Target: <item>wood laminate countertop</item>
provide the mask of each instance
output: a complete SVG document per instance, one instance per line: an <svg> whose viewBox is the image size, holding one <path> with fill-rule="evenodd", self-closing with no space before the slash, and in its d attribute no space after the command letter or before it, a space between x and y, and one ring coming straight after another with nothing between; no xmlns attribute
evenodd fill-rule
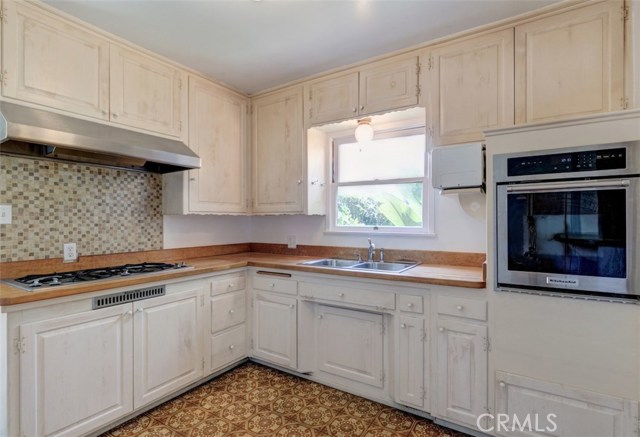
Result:
<svg viewBox="0 0 640 437"><path fill-rule="evenodd" d="M340 276L374 279L481 289L485 288L486 284L482 267L475 267L432 264L422 264L400 273L387 273L342 269L333 269L301 265L300 263L320 258L316 256L296 256L262 253L246 252L236 254L173 260L175 263L184 261L190 268L166 271L142 275L54 287L36 291L27 291L17 288L6 283L0 282L0 306L6 306L110 289L138 285L172 279L247 267L308 272Z"/></svg>

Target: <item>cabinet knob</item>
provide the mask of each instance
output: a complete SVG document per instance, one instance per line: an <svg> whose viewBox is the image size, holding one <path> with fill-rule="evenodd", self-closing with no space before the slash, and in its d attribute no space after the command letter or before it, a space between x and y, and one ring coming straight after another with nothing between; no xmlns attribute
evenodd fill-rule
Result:
<svg viewBox="0 0 640 437"><path fill-rule="evenodd" d="M365 109L364 105L360 106L360 109L361 111Z"/></svg>
<svg viewBox="0 0 640 437"><path fill-rule="evenodd" d="M270 286L270 288L274 288L275 287L275 283L271 283Z"/></svg>
<svg viewBox="0 0 640 437"><path fill-rule="evenodd" d="M294 304L290 304L289 307L291 309L292 309L296 306Z"/></svg>
<svg viewBox="0 0 640 437"><path fill-rule="evenodd" d="M117 118L119 114L114 112L113 114L112 112L112 117L115 118Z"/></svg>
<svg viewBox="0 0 640 437"><path fill-rule="evenodd" d="M300 179L298 179L297 182L298 185L301 185L302 184L302 180Z"/></svg>
<svg viewBox="0 0 640 437"><path fill-rule="evenodd" d="M345 294L341 292L338 296L341 298L345 296Z"/></svg>
<svg viewBox="0 0 640 437"><path fill-rule="evenodd" d="M407 304L407 307L412 308L414 305L414 303L411 303L411 302Z"/></svg>
<svg viewBox="0 0 640 437"><path fill-rule="evenodd" d="M317 316L318 319L322 319L323 317L323 315L321 314Z"/></svg>
<svg viewBox="0 0 640 437"><path fill-rule="evenodd" d="M230 309L229 312L229 314L234 314L235 313L234 309Z"/></svg>
<svg viewBox="0 0 640 437"><path fill-rule="evenodd" d="M403 324L400 324L400 326L402 329L406 328L406 324L405 323L401 323Z"/></svg>
<svg viewBox="0 0 640 437"><path fill-rule="evenodd" d="M228 285L228 288L234 288L235 285L232 283Z"/></svg>
<svg viewBox="0 0 640 437"><path fill-rule="evenodd" d="M230 350L233 350L235 347L235 345L231 344L229 347Z"/></svg>
<svg viewBox="0 0 640 437"><path fill-rule="evenodd" d="M499 384L500 387L502 388L506 387L506 383L504 381L500 381Z"/></svg>
<svg viewBox="0 0 640 437"><path fill-rule="evenodd" d="M445 330L445 328L444 327L440 327L438 328L439 332L444 332Z"/></svg>
<svg viewBox="0 0 640 437"><path fill-rule="evenodd" d="M128 311L124 314L128 316L134 315L133 314L133 312L132 311Z"/></svg>
<svg viewBox="0 0 640 437"><path fill-rule="evenodd" d="M396 82L395 81L391 81L390 83L390 87L393 88L396 86Z"/></svg>
<svg viewBox="0 0 640 437"><path fill-rule="evenodd" d="M192 182L197 180L196 179L195 177L194 177L188 179Z"/></svg>
<svg viewBox="0 0 640 437"><path fill-rule="evenodd" d="M136 311L136 313L142 313L144 310L141 308L137 308Z"/></svg>
<svg viewBox="0 0 640 437"><path fill-rule="evenodd" d="M108 115L108 111L107 110L103 110L101 111L102 115L106 116Z"/></svg>
<svg viewBox="0 0 640 437"><path fill-rule="evenodd" d="M457 310L461 311L463 310L463 306L461 305L457 305Z"/></svg>
<svg viewBox="0 0 640 437"><path fill-rule="evenodd" d="M352 112L355 112L353 113L357 112L357 107L353 107L352 110Z"/></svg>

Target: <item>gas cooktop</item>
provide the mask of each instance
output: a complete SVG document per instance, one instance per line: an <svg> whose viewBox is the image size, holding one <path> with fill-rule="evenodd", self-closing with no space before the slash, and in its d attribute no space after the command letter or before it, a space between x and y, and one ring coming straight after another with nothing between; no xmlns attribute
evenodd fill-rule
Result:
<svg viewBox="0 0 640 437"><path fill-rule="evenodd" d="M169 263L152 263L145 262L137 264L128 264L117 266L90 269L66 272L29 275L16 279L3 281L9 284L28 291L40 290L58 286L110 279L145 274L155 273L170 270L190 268L186 264L182 263L173 264Z"/></svg>

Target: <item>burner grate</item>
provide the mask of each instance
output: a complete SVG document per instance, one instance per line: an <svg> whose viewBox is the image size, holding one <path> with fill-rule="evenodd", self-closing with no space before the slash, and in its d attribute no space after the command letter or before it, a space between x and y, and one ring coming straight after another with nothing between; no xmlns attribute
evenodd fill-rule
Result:
<svg viewBox="0 0 640 437"><path fill-rule="evenodd" d="M95 297L93 299L92 309L98 309L122 304L150 298L165 295L165 285L152 287L116 293L103 296Z"/></svg>

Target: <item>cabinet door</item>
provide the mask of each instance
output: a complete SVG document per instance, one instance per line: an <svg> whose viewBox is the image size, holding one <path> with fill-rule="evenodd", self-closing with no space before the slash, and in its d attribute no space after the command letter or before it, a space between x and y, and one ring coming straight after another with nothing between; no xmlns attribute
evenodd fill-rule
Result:
<svg viewBox="0 0 640 437"><path fill-rule="evenodd" d="M437 330L436 411L438 416L473 428L477 427L476 420L479 415L486 412L487 398L487 353L484 347L487 331L487 327L459 321L439 319L437 325Z"/></svg>
<svg viewBox="0 0 640 437"><path fill-rule="evenodd" d="M204 364L202 341L203 326L201 322L202 306L201 300L202 292L201 285L191 290L134 303L134 406L137 408L169 394L202 377Z"/></svg>
<svg viewBox="0 0 640 437"><path fill-rule="evenodd" d="M376 64L360 71L359 114L367 114L386 111L405 107L417 105L419 96L418 79L418 57L409 57L409 58Z"/></svg>
<svg viewBox="0 0 640 437"><path fill-rule="evenodd" d="M185 119L187 94L183 86L183 73L174 67L137 52L112 44L110 52L110 99L111 121L123 125L147 130L158 133L177 137L182 136L183 119Z"/></svg>
<svg viewBox="0 0 640 437"><path fill-rule="evenodd" d="M247 118L247 103L246 99L204 80L190 76L189 81L189 147L202 159L202 168L189 171L189 211L203 213L242 213L247 211L246 196L246 173L247 153L246 144Z"/></svg>
<svg viewBox="0 0 640 437"><path fill-rule="evenodd" d="M494 423L496 434L503 436L546 436L550 435L565 436L604 437L604 436L617 437L630 436L637 432L637 422L638 402L588 391L571 388L561 384L548 382L497 371L496 376L496 414L509 419L501 424ZM517 418L520 424L524 423L529 415L529 426L520 427L513 421Z"/></svg>
<svg viewBox="0 0 640 437"><path fill-rule="evenodd" d="M317 368L322 371L358 382L381 388L384 387L384 320L382 315L365 312L327 306L317 305Z"/></svg>
<svg viewBox="0 0 640 437"><path fill-rule="evenodd" d="M295 369L297 365L297 324L296 299L277 296L265 293L256 293L254 300L253 339L253 356L283 366Z"/></svg>
<svg viewBox="0 0 640 437"><path fill-rule="evenodd" d="M131 304L107 308L23 325L19 330L23 343L20 363L21 435L28 436L73 436L82 435L133 411L132 392L132 319Z"/></svg>
<svg viewBox="0 0 640 437"><path fill-rule="evenodd" d="M314 125L356 117L358 113L358 73L356 72L329 79L313 82L306 86L305 93L307 100L307 108L308 124Z"/></svg>
<svg viewBox="0 0 640 437"><path fill-rule="evenodd" d="M14 98L101 119L108 119L109 99L109 46L108 41L67 21L51 15L24 2L10 1L2 3L6 15L2 25L2 60L6 77L2 87L3 96Z"/></svg>
<svg viewBox="0 0 640 437"><path fill-rule="evenodd" d="M296 87L275 94L255 99L253 103L253 155L253 213L288 213L303 212L303 180L304 150L302 107L302 88Z"/></svg>
<svg viewBox="0 0 640 437"><path fill-rule="evenodd" d="M606 1L516 26L515 35L515 93L516 123L540 122L579 115L612 111L623 109L623 69L624 23L621 1Z"/></svg>
<svg viewBox="0 0 640 437"><path fill-rule="evenodd" d="M426 332L424 328L424 319L416 317L402 315L397 317L397 335L395 400L399 403L420 409L424 409L426 396L425 375L425 352Z"/></svg>
<svg viewBox="0 0 640 437"><path fill-rule="evenodd" d="M427 66L429 80L427 88L433 134L433 144L437 146L484 140L483 130L513 125L514 120L513 67L513 29L505 30L441 46L431 51L429 59L422 63Z"/></svg>

